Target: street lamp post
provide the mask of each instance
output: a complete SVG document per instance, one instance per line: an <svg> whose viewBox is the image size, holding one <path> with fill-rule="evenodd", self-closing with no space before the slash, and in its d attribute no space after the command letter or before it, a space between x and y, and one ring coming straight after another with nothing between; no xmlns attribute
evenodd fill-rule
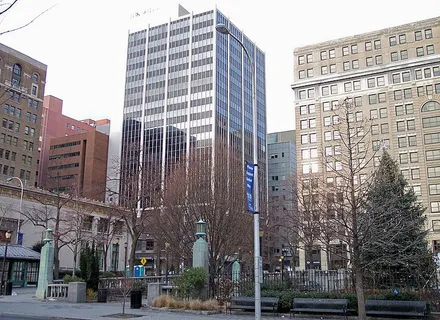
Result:
<svg viewBox="0 0 440 320"><path fill-rule="evenodd" d="M14 179L17 179L20 183L21 188L20 205L19 216L17 230L17 244L19 244L19 236L21 228L21 219L22 205L24 189L22 180L18 177L11 177L6 180L8 183Z"/></svg>
<svg viewBox="0 0 440 320"><path fill-rule="evenodd" d="M259 193L258 164L258 139L257 128L258 130L257 121L258 117L257 115L256 92L256 82L255 65L251 56L241 40L231 33L225 24L217 24L216 27L217 32L230 36L235 39L242 48L249 60L251 66L252 88L252 99L253 121L253 152L254 174L253 192L254 206L254 275L255 297L255 319L261 319L261 310L260 267L261 259L260 254L259 223Z"/></svg>
<svg viewBox="0 0 440 320"><path fill-rule="evenodd" d="M128 244L126 241L124 244L125 251L124 262L124 274L126 277L127 271L127 250Z"/></svg>
<svg viewBox="0 0 440 320"><path fill-rule="evenodd" d="M8 273L7 271L6 277L6 281L4 281L4 270L5 270L7 254L9 238L10 239L12 235L12 232L10 231L6 231L5 234L6 239L5 243L5 247L3 259L2 268L1 285L3 289L3 295L6 295L6 283L3 282L7 282L8 278Z"/></svg>
<svg viewBox="0 0 440 320"><path fill-rule="evenodd" d="M165 281L167 285L168 283L168 273L169 271L168 272L169 267L168 260L169 259L168 256L168 250L170 246L171 245L167 242L165 243L166 257L166 276Z"/></svg>

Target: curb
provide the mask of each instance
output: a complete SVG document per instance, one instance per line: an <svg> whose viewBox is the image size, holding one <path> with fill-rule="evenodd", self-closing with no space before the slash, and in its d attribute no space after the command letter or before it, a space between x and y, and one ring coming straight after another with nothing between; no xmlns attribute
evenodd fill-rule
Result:
<svg viewBox="0 0 440 320"><path fill-rule="evenodd" d="M164 311L178 313L188 313L198 315L207 315L222 314L225 312L219 311L215 311L197 310L177 309L168 308L150 307L146 307L144 308L140 308L145 310L148 309L160 311Z"/></svg>

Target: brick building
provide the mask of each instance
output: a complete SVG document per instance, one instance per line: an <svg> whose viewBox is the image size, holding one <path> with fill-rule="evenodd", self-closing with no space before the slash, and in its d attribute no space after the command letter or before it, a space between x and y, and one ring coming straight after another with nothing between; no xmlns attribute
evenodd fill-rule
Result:
<svg viewBox="0 0 440 320"><path fill-rule="evenodd" d="M49 95L44 97L41 124L41 137L39 145L40 154L39 152L37 185L44 188L46 187L46 181L48 177L48 173L47 169L49 156L50 144L51 139L66 136L75 135L81 133L91 132L96 130L109 135L110 120L106 119L98 120L97 121L89 119L79 120L74 119L63 114L63 100L53 96Z"/></svg>
<svg viewBox="0 0 440 320"><path fill-rule="evenodd" d="M37 167L38 147L40 132L40 125L47 67L46 65L24 54L0 43L0 102L2 106L1 117L2 125L0 129L0 179L4 180L10 177L20 177L24 184L32 186L35 184Z"/></svg>
<svg viewBox="0 0 440 320"><path fill-rule="evenodd" d="M107 169L108 148L109 136L103 133L94 130L73 135L60 137L51 139L50 142L47 165L47 177L44 182L45 189L53 190L58 190L64 192L74 192L79 196L97 200L104 201L105 197Z"/></svg>

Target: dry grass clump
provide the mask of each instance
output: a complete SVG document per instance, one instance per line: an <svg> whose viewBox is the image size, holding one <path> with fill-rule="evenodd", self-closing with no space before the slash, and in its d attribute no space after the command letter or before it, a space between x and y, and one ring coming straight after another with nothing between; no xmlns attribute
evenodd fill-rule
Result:
<svg viewBox="0 0 440 320"><path fill-rule="evenodd" d="M162 295L155 298L152 303L153 307L163 308L178 309L193 310L204 311L215 311L220 310L223 308L219 305L218 301L213 299L211 300L202 301L198 299L192 300L176 300L170 296L166 295Z"/></svg>
<svg viewBox="0 0 440 320"><path fill-rule="evenodd" d="M162 295L155 298L154 299L152 303L153 308L154 307L163 308L170 308L173 303L174 305L175 300L170 296L166 295Z"/></svg>

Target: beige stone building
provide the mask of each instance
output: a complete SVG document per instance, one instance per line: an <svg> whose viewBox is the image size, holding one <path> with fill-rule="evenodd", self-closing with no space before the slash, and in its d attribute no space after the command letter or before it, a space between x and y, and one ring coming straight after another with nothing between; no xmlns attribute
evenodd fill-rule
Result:
<svg viewBox="0 0 440 320"><path fill-rule="evenodd" d="M381 145L386 147L391 155L397 160L404 175L426 208L428 240L435 253L440 253L440 17L298 48L294 52L294 83L297 139L297 158L298 174L304 176L315 173L325 178L329 175L321 161L328 149L327 148L335 138L329 128L333 124L332 109L345 98L351 98L356 107L356 121L360 119L372 120L368 132L373 149ZM315 261L310 262L318 268L324 269L331 268L325 261L323 252L314 252ZM303 252L300 267L307 267L307 262Z"/></svg>

